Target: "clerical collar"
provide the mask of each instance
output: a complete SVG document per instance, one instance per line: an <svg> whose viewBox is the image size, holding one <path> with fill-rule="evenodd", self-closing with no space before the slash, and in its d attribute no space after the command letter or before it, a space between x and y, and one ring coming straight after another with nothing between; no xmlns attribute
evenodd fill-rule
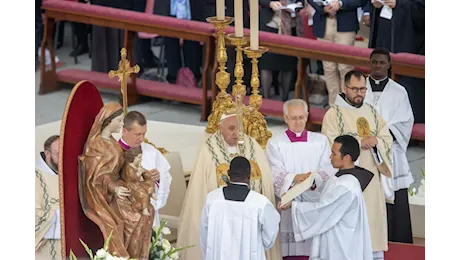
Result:
<svg viewBox="0 0 460 260"><path fill-rule="evenodd" d="M58 172L49 165L48 164L46 161L46 157L44 152L40 152L40 155L45 165L49 167L49 169L50 169L56 174L58 174Z"/></svg>
<svg viewBox="0 0 460 260"><path fill-rule="evenodd" d="M305 129L300 133L296 133L289 129L285 131L286 135L287 135L291 142L307 142L308 140L308 134L306 129Z"/></svg>
<svg viewBox="0 0 460 260"><path fill-rule="evenodd" d="M246 183L238 182L234 182L230 181L229 183L231 184L243 186L243 185L248 187L249 189L249 185Z"/></svg>
<svg viewBox="0 0 460 260"><path fill-rule="evenodd" d="M346 93L342 93L338 95L341 97L342 97L342 98L346 103L347 104L355 108L359 108L362 107L362 103L361 106L358 106L349 102L346 97L345 94ZM364 105L364 100L363 103Z"/></svg>
<svg viewBox="0 0 460 260"><path fill-rule="evenodd" d="M370 84L373 92L382 92L387 84L389 80L388 76L387 78L386 76L385 79L381 80L377 80L373 79L370 75L369 80Z"/></svg>
<svg viewBox="0 0 460 260"><path fill-rule="evenodd" d="M130 150L131 148L132 147L128 145L122 138L123 137L121 137L118 142L123 149L126 150Z"/></svg>

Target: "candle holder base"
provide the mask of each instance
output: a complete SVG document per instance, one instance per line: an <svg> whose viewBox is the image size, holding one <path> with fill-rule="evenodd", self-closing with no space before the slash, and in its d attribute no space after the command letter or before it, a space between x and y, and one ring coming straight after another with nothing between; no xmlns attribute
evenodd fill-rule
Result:
<svg viewBox="0 0 460 260"><path fill-rule="evenodd" d="M215 17L210 17L206 18L206 21L209 23L213 24L216 29L219 30L223 30L227 28L228 28L229 25L234 21L233 17L228 17L226 16L224 20L219 20L218 21L217 16L213 16Z"/></svg>

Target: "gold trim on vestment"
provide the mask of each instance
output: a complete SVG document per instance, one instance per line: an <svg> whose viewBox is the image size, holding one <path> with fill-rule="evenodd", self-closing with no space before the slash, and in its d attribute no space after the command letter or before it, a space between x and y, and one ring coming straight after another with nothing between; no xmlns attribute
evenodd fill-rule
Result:
<svg viewBox="0 0 460 260"><path fill-rule="evenodd" d="M222 187L227 186L226 182L221 178L225 175L229 181L231 179L230 178L228 174L229 168L229 164L227 163L221 163L216 169L216 175L217 183L218 187ZM260 168L256 162L251 160L249 160L251 167L251 171L250 180L253 181L261 180L262 176Z"/></svg>

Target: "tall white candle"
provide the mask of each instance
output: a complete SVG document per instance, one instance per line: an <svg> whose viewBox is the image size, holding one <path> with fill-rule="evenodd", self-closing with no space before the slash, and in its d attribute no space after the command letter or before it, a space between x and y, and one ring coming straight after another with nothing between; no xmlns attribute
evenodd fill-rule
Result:
<svg viewBox="0 0 460 260"><path fill-rule="evenodd" d="M224 20L225 18L225 0L216 0L216 10L217 20Z"/></svg>
<svg viewBox="0 0 460 260"><path fill-rule="evenodd" d="M253 50L258 50L259 46L259 34L258 36L259 28L259 9L258 11L259 5L259 0L250 0L250 49Z"/></svg>
<svg viewBox="0 0 460 260"><path fill-rule="evenodd" d="M235 36L238 37L243 37L243 1L241 0L234 0L234 7L235 19L234 17L235 25Z"/></svg>

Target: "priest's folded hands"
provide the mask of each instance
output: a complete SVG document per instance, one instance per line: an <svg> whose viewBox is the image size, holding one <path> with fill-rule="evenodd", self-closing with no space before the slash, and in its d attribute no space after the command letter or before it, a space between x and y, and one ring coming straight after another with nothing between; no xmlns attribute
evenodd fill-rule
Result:
<svg viewBox="0 0 460 260"><path fill-rule="evenodd" d="M366 149L370 149L374 147L378 144L377 138L374 136L370 136L372 137L368 137L361 140L361 148Z"/></svg>

